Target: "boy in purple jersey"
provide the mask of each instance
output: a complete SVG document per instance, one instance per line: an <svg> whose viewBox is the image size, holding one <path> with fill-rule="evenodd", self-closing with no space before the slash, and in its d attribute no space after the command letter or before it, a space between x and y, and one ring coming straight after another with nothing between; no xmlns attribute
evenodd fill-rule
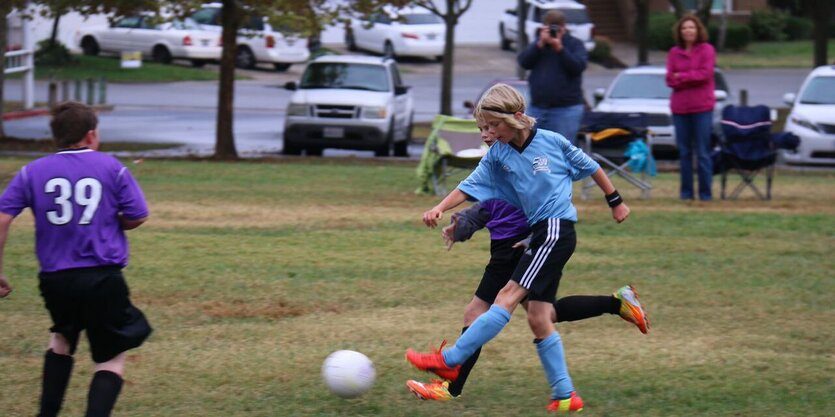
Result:
<svg viewBox="0 0 835 417"><path fill-rule="evenodd" d="M463 334L478 316L488 311L500 290L506 285L529 243L530 229L525 215L521 210L502 200L495 199L477 203L452 215L450 224L442 229L442 237L449 251L455 243L469 240L476 231L486 227L489 231L491 240L490 249L491 256L475 294L465 309ZM601 296L579 295L564 297L554 301L553 322L577 321L606 314L619 314L623 319L636 325L642 333L647 333L649 322L632 286L628 285L621 288L612 295ZM478 348L461 366L458 377L453 381L433 380L427 383L409 379L406 383L408 389L419 398L425 400L447 401L460 396L470 373L479 358L482 349ZM482 139L489 147L496 141L488 133L487 122L478 116L478 125Z"/></svg>
<svg viewBox="0 0 835 417"><path fill-rule="evenodd" d="M113 157L96 151L99 146L98 120L91 108L76 102L64 102L53 108L50 125L58 152L26 164L17 174L0 197L0 297L6 297L13 289L3 271L3 255L10 225L16 216L29 206L35 219L36 251L40 266L39 288L53 322L48 349L45 355L39 416L56 416L60 410L73 367L73 358L81 331L85 329L96 369L89 388L86 417L110 416L122 386L126 351L141 345L152 330L143 313L130 302L128 287L120 270L128 264L128 243L124 231L139 227L148 218L148 209L141 189L126 167Z"/></svg>

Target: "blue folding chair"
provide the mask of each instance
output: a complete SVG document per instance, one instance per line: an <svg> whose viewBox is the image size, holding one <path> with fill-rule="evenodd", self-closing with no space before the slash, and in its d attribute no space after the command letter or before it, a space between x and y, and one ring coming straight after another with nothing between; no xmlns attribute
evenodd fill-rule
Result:
<svg viewBox="0 0 835 417"><path fill-rule="evenodd" d="M714 160L714 174L721 173L721 199L736 199L744 189L750 188L756 196L763 200L770 200L775 163L777 158L775 143L771 132L772 124L769 107L764 105L750 106L739 106L729 105L723 109L721 122L722 134L720 141L720 150ZM731 193L726 196L726 188L728 176L733 173L739 174L741 181ZM762 173L765 177L765 190L763 193L755 182L757 176Z"/></svg>

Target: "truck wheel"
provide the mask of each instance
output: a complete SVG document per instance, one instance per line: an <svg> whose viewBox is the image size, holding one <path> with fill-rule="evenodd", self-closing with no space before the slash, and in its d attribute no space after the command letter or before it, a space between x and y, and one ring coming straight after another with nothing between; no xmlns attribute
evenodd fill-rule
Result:
<svg viewBox="0 0 835 417"><path fill-rule="evenodd" d="M506 39L504 35L504 27L502 23L499 28L500 44L500 48L503 50L507 51L511 50L511 44L510 40Z"/></svg>
<svg viewBox="0 0 835 417"><path fill-rule="evenodd" d="M301 153L301 148L298 147L287 143L286 139L282 150L282 154L287 155L300 155Z"/></svg>

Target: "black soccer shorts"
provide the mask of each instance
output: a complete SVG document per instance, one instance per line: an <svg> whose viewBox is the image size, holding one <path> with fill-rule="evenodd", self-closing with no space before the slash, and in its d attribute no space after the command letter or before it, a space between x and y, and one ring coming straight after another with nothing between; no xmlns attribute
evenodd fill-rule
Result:
<svg viewBox="0 0 835 417"><path fill-rule="evenodd" d="M125 351L140 346L153 330L143 313L131 303L128 288L119 266L80 268L39 274L39 282L40 291L53 322L50 331L64 336L70 344L71 353L75 354L81 330L86 330L93 361L99 363L108 361Z"/></svg>
<svg viewBox="0 0 835 417"><path fill-rule="evenodd" d="M563 268L575 250L576 244L576 236L573 222L555 218L541 221L532 226L532 237L529 249L524 253L513 273L512 280L518 283L529 291L528 300L552 303L555 299Z"/></svg>
<svg viewBox="0 0 835 417"><path fill-rule="evenodd" d="M524 249L514 249L513 245L527 238L528 234L521 234L521 235L505 239L501 239L491 240L491 257L486 267L480 283L474 295L489 304L493 304L498 293L507 283L510 279L523 253Z"/></svg>

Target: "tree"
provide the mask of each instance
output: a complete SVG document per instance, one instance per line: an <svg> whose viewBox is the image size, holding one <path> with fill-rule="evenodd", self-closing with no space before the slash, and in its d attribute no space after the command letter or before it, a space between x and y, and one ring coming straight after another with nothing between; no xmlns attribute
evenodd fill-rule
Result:
<svg viewBox="0 0 835 417"><path fill-rule="evenodd" d="M526 28L526 20L527 13L526 0L517 0L517 40L516 38L517 51L522 51L528 43ZM526 79L526 70L517 64L517 75L520 80Z"/></svg>
<svg viewBox="0 0 835 417"><path fill-rule="evenodd" d="M648 0L633 0L636 8L635 27L635 37L638 47L638 56L637 65L645 65L649 64L648 52L649 48L649 9Z"/></svg>
<svg viewBox="0 0 835 417"><path fill-rule="evenodd" d="M711 15L711 11L713 4L713 0L697 0L696 15L707 28ZM676 17L680 19L688 11L684 4L683 0L669 0L670 5L673 7Z"/></svg>
<svg viewBox="0 0 835 417"><path fill-rule="evenodd" d="M455 28L461 15L467 11L472 4L474 0L445 0L445 12L442 12L440 8L436 5L434 0L414 0L415 4L428 10L444 20L446 27L445 43L442 68L441 109L441 114L448 115L452 115L452 108L451 104L452 98L453 70L454 56Z"/></svg>
<svg viewBox="0 0 835 417"><path fill-rule="evenodd" d="M814 62L815 67L828 64L827 50L828 36L833 10L833 5L832 0L800 0L802 8L813 20Z"/></svg>

